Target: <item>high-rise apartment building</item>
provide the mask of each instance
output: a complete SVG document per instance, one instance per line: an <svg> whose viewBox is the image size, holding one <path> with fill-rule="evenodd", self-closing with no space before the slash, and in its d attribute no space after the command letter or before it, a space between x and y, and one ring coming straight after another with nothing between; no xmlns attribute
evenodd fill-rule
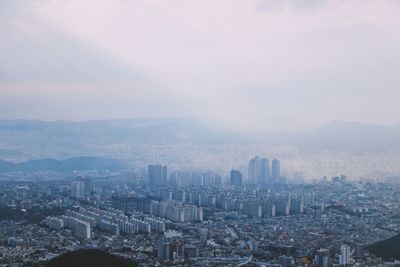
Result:
<svg viewBox="0 0 400 267"><path fill-rule="evenodd" d="M89 223L78 219L73 217L67 217L67 226L74 231L76 237L82 240L90 239L91 237L91 228Z"/></svg>
<svg viewBox="0 0 400 267"><path fill-rule="evenodd" d="M230 175L230 184L233 185L237 187L241 187L242 185L243 176L241 172L236 170L231 170Z"/></svg>
<svg viewBox="0 0 400 267"><path fill-rule="evenodd" d="M350 264L350 260L351 254L350 247L347 245L342 245L340 249L339 261L339 265L344 266L345 266Z"/></svg>
<svg viewBox="0 0 400 267"><path fill-rule="evenodd" d="M72 197L77 198L75 199L80 199L84 198L85 194L85 183L82 179L78 179L74 181L73 180L72 187Z"/></svg>
<svg viewBox="0 0 400 267"><path fill-rule="evenodd" d="M261 158L257 156L249 161L248 168L248 183L252 184L256 184L263 185L270 183L270 173L269 160L265 158Z"/></svg>
<svg viewBox="0 0 400 267"><path fill-rule="evenodd" d="M157 165L148 165L148 171L147 176L148 174L148 179L149 185L153 186L155 185L159 186L168 184L167 183L167 166Z"/></svg>
<svg viewBox="0 0 400 267"><path fill-rule="evenodd" d="M329 265L329 257L330 251L327 249L320 249L316 251L315 260L315 265L319 267L328 267Z"/></svg>
<svg viewBox="0 0 400 267"><path fill-rule="evenodd" d="M273 159L271 163L271 182L272 184L276 184L280 182L280 161L276 159Z"/></svg>

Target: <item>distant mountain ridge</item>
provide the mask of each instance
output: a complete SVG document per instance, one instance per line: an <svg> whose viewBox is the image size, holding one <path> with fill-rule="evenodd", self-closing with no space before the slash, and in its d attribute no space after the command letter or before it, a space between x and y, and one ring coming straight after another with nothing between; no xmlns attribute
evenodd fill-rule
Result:
<svg viewBox="0 0 400 267"><path fill-rule="evenodd" d="M352 122L333 122L313 130L301 132L279 132L233 131L226 129L215 119L190 117L186 118L125 119L76 122L62 121L51 122L31 120L0 120L0 158L20 158L25 154L27 159L32 158L31 154L41 150L48 152L49 157L64 158L60 153L73 156L82 155L106 155L118 148L133 145L156 145L189 143L201 145L218 144L261 144L271 146L293 146L308 151L334 150L338 151L363 152L400 151L400 124L388 125L374 125Z"/></svg>
<svg viewBox="0 0 400 267"><path fill-rule="evenodd" d="M102 158L96 157L78 157L74 158L70 158L65 160L48 159L32 160L20 163L14 163L3 160L0 159L0 172L21 172L44 171L51 171L63 173L72 173L73 171L96 170L101 170L118 171L127 167L126 163L122 161L113 159Z"/></svg>
<svg viewBox="0 0 400 267"><path fill-rule="evenodd" d="M298 147L311 150L316 149L326 149L342 151L357 152L367 152L400 151L400 124L388 125L376 125L354 122L347 122L335 121L311 131L294 134L289 134L286 138L290 143Z"/></svg>

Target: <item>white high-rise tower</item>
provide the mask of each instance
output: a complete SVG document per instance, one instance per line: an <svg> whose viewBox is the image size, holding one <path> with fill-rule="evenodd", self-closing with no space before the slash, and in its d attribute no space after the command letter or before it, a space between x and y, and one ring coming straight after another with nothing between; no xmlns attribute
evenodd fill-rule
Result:
<svg viewBox="0 0 400 267"><path fill-rule="evenodd" d="M339 261L339 265L344 266L345 266L350 264L350 260L351 254L350 247L347 245L342 245L340 249Z"/></svg>

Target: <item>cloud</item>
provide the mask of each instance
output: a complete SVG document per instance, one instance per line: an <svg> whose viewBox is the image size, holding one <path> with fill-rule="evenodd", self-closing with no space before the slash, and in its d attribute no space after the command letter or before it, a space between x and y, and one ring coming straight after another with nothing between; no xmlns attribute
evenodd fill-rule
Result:
<svg viewBox="0 0 400 267"><path fill-rule="evenodd" d="M30 12L24 11L16 7L16 5L7 9L11 11L12 16L8 13L3 15L3 21L7 22L1 25L0 29L4 37L0 45L0 51L2 51L2 58L0 66L0 81L5 82L46 82L59 83L96 82L129 80L135 78L140 78L140 73L130 66L123 66L102 51L100 51L94 47L87 44L72 35L59 30L56 26L42 20Z"/></svg>
<svg viewBox="0 0 400 267"><path fill-rule="evenodd" d="M109 108L99 115L92 103L80 113L86 118L101 116L111 117L150 114L156 116L205 114L224 118L233 122L248 117L261 124L267 116L276 129L291 127L282 118L297 118L296 129L309 127L310 121L318 124L333 120L357 120L371 122L388 123L396 121L395 99L400 96L395 86L399 81L398 75L400 34L399 2L392 0L343 1L335 0L314 1L234 0L168 0L152 0L66 1L50 1L16 2L2 1L0 5L10 11L0 13L3 22L0 31L7 41L1 43L2 59L0 63L0 93L6 91L17 103L20 98L8 88L19 88L25 92L37 92L39 87L53 88L59 93L46 95L49 102L61 103L60 95L85 90L82 99L101 99L105 91L117 90L110 98L100 102ZM67 109L60 109L54 116L77 119L81 117ZM15 106L6 114L24 114L28 108ZM44 107L42 112L29 114L41 116L47 113ZM69 106L77 102L74 98L63 97L70 100Z"/></svg>

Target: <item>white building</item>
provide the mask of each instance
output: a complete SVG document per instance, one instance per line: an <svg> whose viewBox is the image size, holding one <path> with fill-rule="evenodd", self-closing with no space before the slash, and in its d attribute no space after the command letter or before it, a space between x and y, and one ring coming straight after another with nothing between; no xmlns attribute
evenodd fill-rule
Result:
<svg viewBox="0 0 400 267"><path fill-rule="evenodd" d="M339 265L344 266L348 265L350 264L351 252L350 247L347 245L342 245L340 249L339 261Z"/></svg>
<svg viewBox="0 0 400 267"><path fill-rule="evenodd" d="M90 239L91 235L91 228L89 223L78 219L73 217L68 217L68 228L71 228L74 232L77 238L78 238L82 240Z"/></svg>
<svg viewBox="0 0 400 267"><path fill-rule="evenodd" d="M75 199L80 199L84 198L85 194L84 193L84 181L79 179L80 180L77 180L73 181L72 186L72 197L77 198Z"/></svg>

